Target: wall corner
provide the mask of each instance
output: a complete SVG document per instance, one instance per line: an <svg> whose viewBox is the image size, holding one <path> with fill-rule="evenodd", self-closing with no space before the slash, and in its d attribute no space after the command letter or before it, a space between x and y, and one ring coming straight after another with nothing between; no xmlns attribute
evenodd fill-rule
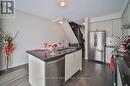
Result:
<svg viewBox="0 0 130 86"><path fill-rule="evenodd" d="M89 19L87 18L85 18L85 59L88 59L88 37L89 25L88 27L89 23Z"/></svg>

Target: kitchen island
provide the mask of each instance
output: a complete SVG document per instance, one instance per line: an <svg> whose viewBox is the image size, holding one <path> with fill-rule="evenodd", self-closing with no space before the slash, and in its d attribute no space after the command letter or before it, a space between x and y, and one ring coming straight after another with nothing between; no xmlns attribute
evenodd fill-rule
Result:
<svg viewBox="0 0 130 86"><path fill-rule="evenodd" d="M82 50L80 49L78 49L70 47L68 48L67 48L56 50L54 55L51 55L51 51L47 50L43 49L45 50L35 50L27 51L29 54L29 81L32 86L61 86L63 84L74 75L77 71L82 70Z"/></svg>

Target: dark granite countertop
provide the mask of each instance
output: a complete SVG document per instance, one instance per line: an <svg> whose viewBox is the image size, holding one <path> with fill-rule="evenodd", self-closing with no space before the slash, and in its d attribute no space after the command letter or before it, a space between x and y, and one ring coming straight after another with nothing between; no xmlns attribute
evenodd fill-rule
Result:
<svg viewBox="0 0 130 86"><path fill-rule="evenodd" d="M130 84L130 82L127 81L130 81L130 55L127 54L123 56L118 56L116 60L116 63L119 67L119 69L124 86L126 82L128 85L129 86Z"/></svg>
<svg viewBox="0 0 130 86"><path fill-rule="evenodd" d="M56 50L55 55L51 55L51 51L44 49L43 50L39 49L27 51L27 53L28 53L36 57L37 58L38 58L43 61L46 61L47 62L51 60L55 60L65 56L65 55L79 50L81 50L74 47L73 48L71 47L68 48Z"/></svg>
<svg viewBox="0 0 130 86"><path fill-rule="evenodd" d="M130 69L130 55L127 54L123 56L118 56L118 59L117 57L116 62L120 65L122 65L126 67L124 68ZM129 72L129 74L130 74L130 73Z"/></svg>

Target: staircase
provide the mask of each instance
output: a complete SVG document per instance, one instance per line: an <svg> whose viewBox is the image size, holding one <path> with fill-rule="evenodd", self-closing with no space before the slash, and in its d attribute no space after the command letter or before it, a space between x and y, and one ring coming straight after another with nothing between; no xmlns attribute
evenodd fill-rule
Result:
<svg viewBox="0 0 130 86"><path fill-rule="evenodd" d="M80 47L81 49L82 47L83 54L83 58L84 56L84 48L85 50L84 46L84 42L83 35L80 29L82 26L73 22L69 22L69 24L71 28L77 39L79 43Z"/></svg>

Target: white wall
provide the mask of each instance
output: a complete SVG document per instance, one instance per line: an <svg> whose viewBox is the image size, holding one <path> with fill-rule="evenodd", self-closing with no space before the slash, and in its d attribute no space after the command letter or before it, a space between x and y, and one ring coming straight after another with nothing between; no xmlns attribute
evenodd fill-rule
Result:
<svg viewBox="0 0 130 86"><path fill-rule="evenodd" d="M72 29L69 24L68 22L64 22L66 23L62 24L62 27L69 40L67 40L71 43L79 43L73 31L72 30Z"/></svg>
<svg viewBox="0 0 130 86"><path fill-rule="evenodd" d="M48 43L57 42L63 40L67 40L66 35L65 36L63 29L62 31L61 25L54 23L46 19L41 18L36 16L34 16L30 14L19 11L16 11L16 18L12 19L13 18L2 19L0 22L0 28L2 28L4 32L5 32L11 35L12 36L14 36L17 31L19 31L17 38L16 38L14 43L15 43L16 48L11 58L10 59L10 67L12 67L24 64L28 62L28 57L26 52L27 50L36 49L42 48L44 42L50 42Z"/></svg>
<svg viewBox="0 0 130 86"><path fill-rule="evenodd" d="M88 40L89 36L88 38L89 25L89 19L87 17L85 20L85 59L88 59L88 42L89 44Z"/></svg>

